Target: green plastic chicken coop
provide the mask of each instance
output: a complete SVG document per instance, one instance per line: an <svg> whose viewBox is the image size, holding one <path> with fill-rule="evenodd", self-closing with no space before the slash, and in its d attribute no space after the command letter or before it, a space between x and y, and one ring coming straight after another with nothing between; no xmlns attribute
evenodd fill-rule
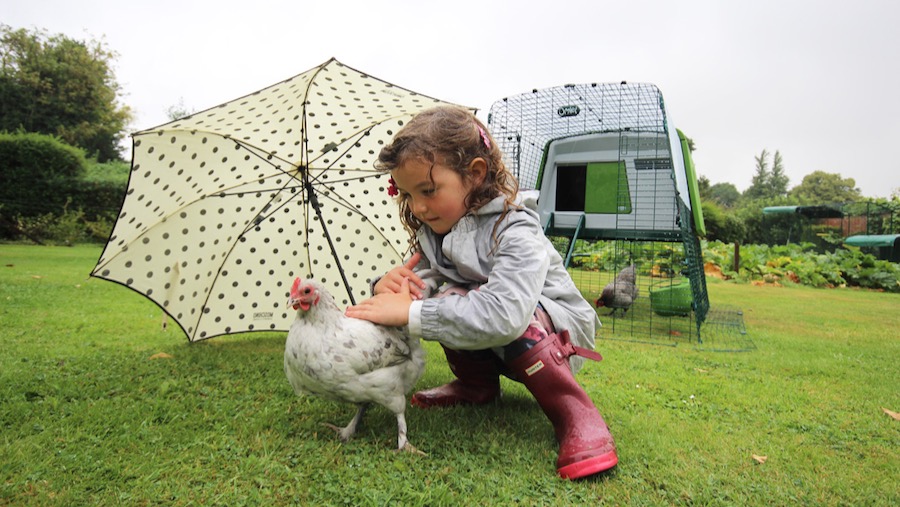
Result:
<svg viewBox="0 0 900 507"><path fill-rule="evenodd" d="M578 286L587 299L593 302L621 269L636 264L638 296L625 312L609 313L598 310L602 325L597 337L669 343L693 339L700 343L703 324L709 320L710 310L699 238L705 231L695 172L686 136L672 126L661 93L653 84L587 84L559 86L508 97L493 103L487 122L505 157L506 164L517 177L521 188L539 191L538 210L545 225L545 233L553 240Z"/></svg>

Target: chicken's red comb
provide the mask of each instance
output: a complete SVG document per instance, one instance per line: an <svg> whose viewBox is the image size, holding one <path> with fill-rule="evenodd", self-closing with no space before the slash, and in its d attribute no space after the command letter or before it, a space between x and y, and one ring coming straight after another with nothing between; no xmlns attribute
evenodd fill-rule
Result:
<svg viewBox="0 0 900 507"><path fill-rule="evenodd" d="M298 292L300 284L301 284L302 280L299 276L294 281L291 290L291 294L294 294Z"/></svg>

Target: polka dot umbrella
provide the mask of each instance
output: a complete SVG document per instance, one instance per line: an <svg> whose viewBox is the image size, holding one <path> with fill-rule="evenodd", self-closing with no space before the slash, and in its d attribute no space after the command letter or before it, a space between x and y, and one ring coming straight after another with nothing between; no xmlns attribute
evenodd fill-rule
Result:
<svg viewBox="0 0 900 507"><path fill-rule="evenodd" d="M397 205L387 193L387 176L372 167L381 148L405 122L421 110L445 103L387 83L333 60L245 97L133 135L133 163L125 198L113 232L91 276L123 284L155 301L184 331L191 342L245 331L287 331L294 316L285 306L292 280L299 275L323 281L339 303L346 305L369 295L369 281L390 269L407 249L408 237L399 220Z"/></svg>

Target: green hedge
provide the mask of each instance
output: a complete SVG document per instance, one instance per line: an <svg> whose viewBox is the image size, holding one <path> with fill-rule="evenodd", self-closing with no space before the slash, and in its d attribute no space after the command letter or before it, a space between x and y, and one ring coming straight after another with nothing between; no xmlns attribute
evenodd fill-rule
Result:
<svg viewBox="0 0 900 507"><path fill-rule="evenodd" d="M7 239L19 239L23 236L38 242L48 240L65 243L77 242L86 239L105 240L121 204L128 176L128 165L123 162L97 164L86 160L83 150L68 145L53 136L33 133L0 133L0 237Z"/></svg>
<svg viewBox="0 0 900 507"><path fill-rule="evenodd" d="M30 217L62 210L68 201L71 187L86 173L87 164L83 150L68 145L54 137L40 134L28 133L0 133L0 201L3 205L2 212L9 217L19 215Z"/></svg>

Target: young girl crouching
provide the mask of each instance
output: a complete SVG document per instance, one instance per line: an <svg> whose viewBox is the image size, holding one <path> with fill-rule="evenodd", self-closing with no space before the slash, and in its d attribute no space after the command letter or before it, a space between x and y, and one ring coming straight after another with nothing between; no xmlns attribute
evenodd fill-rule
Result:
<svg viewBox="0 0 900 507"><path fill-rule="evenodd" d="M408 326L410 335L441 343L456 379L446 385L415 393L411 404L424 408L490 403L500 396L499 374L525 384L553 425L559 445L557 469L560 476L574 480L612 468L618 463L614 441L601 415L574 376L585 358L601 359L593 350L597 315L570 278L557 251L544 235L538 215L529 206L535 203L518 191L516 180L502 162L502 154L483 124L467 110L453 107L439 107L422 112L405 125L379 155L377 168L391 172L389 194L397 195L403 224L411 233L411 256L403 265L391 270L375 284L373 297L347 309L346 315L385 325Z"/></svg>

